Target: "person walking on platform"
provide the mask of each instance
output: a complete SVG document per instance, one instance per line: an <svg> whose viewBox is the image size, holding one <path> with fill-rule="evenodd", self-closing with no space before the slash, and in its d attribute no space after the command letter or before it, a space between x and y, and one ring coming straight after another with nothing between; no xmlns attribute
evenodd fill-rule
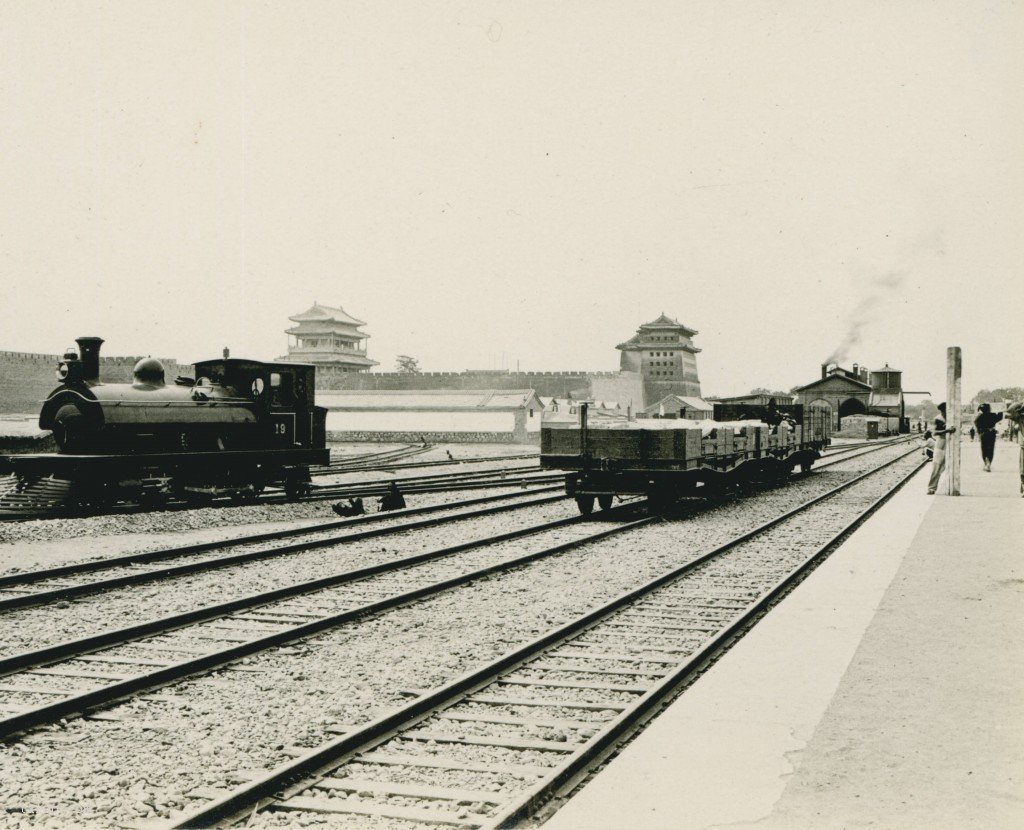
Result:
<svg viewBox="0 0 1024 830"><path fill-rule="evenodd" d="M1007 408L1006 417L1010 424L1010 432L1015 438L1019 448L1019 460L1020 494L1024 498L1024 399L1013 403Z"/></svg>
<svg viewBox="0 0 1024 830"><path fill-rule="evenodd" d="M943 417L937 417L932 433L935 443L933 453L933 465L928 484L927 494L931 495L935 494L940 478L945 468L945 463L947 435L954 432L954 428L947 429ZM943 416L945 415L945 405L940 405L940 409Z"/></svg>
<svg viewBox="0 0 1024 830"><path fill-rule="evenodd" d="M979 434L984 471L991 471L991 465L994 455L994 448L997 435L996 425L1003 417L1003 413L992 413L990 403L981 403L978 408L978 414L974 420L974 425Z"/></svg>

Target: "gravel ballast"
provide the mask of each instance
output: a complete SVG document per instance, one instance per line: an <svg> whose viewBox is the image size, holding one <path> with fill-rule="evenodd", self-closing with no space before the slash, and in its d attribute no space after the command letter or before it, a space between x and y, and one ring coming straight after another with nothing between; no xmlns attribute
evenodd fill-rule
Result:
<svg viewBox="0 0 1024 830"><path fill-rule="evenodd" d="M430 688L495 657L611 597L704 551L878 462L883 452L872 458L830 470L754 498L734 502L682 522L669 521L644 527L499 577L482 580L447 593L273 652L247 658L236 666L169 687L156 696L132 700L107 713L123 721L74 720L56 731L38 730L25 741L5 747L0 763L1 796L7 803L40 808L62 823L111 824L164 815L194 800L186 795L197 788L237 780L238 770L262 770L282 762L299 747L317 746L336 729L368 720L407 699L403 691ZM10 820L29 822L29 816L9 815ZM275 823L287 820L278 816L266 819ZM563 716L579 719L578 711Z"/></svg>

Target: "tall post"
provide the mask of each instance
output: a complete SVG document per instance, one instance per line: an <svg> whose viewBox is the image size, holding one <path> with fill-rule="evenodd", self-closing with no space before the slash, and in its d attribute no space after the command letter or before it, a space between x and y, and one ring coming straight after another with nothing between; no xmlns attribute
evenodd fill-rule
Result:
<svg viewBox="0 0 1024 830"><path fill-rule="evenodd" d="M947 347L947 427L956 430L947 438L947 451L946 456L947 470L948 496L960 496L960 454L961 445L960 436L962 419L961 398L961 380L962 362L961 347Z"/></svg>

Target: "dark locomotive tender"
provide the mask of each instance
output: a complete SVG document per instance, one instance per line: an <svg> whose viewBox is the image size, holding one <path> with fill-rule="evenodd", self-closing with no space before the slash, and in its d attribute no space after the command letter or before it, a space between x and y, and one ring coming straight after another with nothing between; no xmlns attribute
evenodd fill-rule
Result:
<svg viewBox="0 0 1024 830"><path fill-rule="evenodd" d="M148 357L135 364L132 383L103 383L99 378L99 337L82 337L77 340L81 357L70 349L56 370L60 384L43 403L38 425L53 432L59 453L0 457L0 471L16 473L21 491L31 491L34 484L44 483L40 490L51 494L62 491L64 503L97 506L128 497L151 503L174 497L201 500L224 494L242 502L255 497L268 485L281 485L291 499L304 495L310 488L309 467L329 462L325 431L326 409L314 405L315 366L295 363L269 363L228 357L195 363L193 379L180 377L168 384L160 361Z"/></svg>
<svg viewBox="0 0 1024 830"><path fill-rule="evenodd" d="M686 496L711 496L758 483L784 480L797 465L806 473L831 439L831 421L828 411L796 405L714 405L714 427L696 428L691 422L666 420L589 422L587 408L582 404L579 423L544 423L541 432L541 468L569 470L565 491L576 500L580 513L590 514L596 500L602 509L608 509L617 495L634 494L645 495L656 510Z"/></svg>

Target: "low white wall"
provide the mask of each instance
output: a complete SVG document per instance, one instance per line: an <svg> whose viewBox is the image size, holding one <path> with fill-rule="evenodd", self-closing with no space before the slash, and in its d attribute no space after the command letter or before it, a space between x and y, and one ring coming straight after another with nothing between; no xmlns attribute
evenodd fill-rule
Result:
<svg viewBox="0 0 1024 830"><path fill-rule="evenodd" d="M471 411L351 411L329 410L326 419L326 430L334 432L356 431L363 432L417 432L511 432L514 428L514 413L510 411L501 412ZM539 422L539 414L533 420Z"/></svg>

